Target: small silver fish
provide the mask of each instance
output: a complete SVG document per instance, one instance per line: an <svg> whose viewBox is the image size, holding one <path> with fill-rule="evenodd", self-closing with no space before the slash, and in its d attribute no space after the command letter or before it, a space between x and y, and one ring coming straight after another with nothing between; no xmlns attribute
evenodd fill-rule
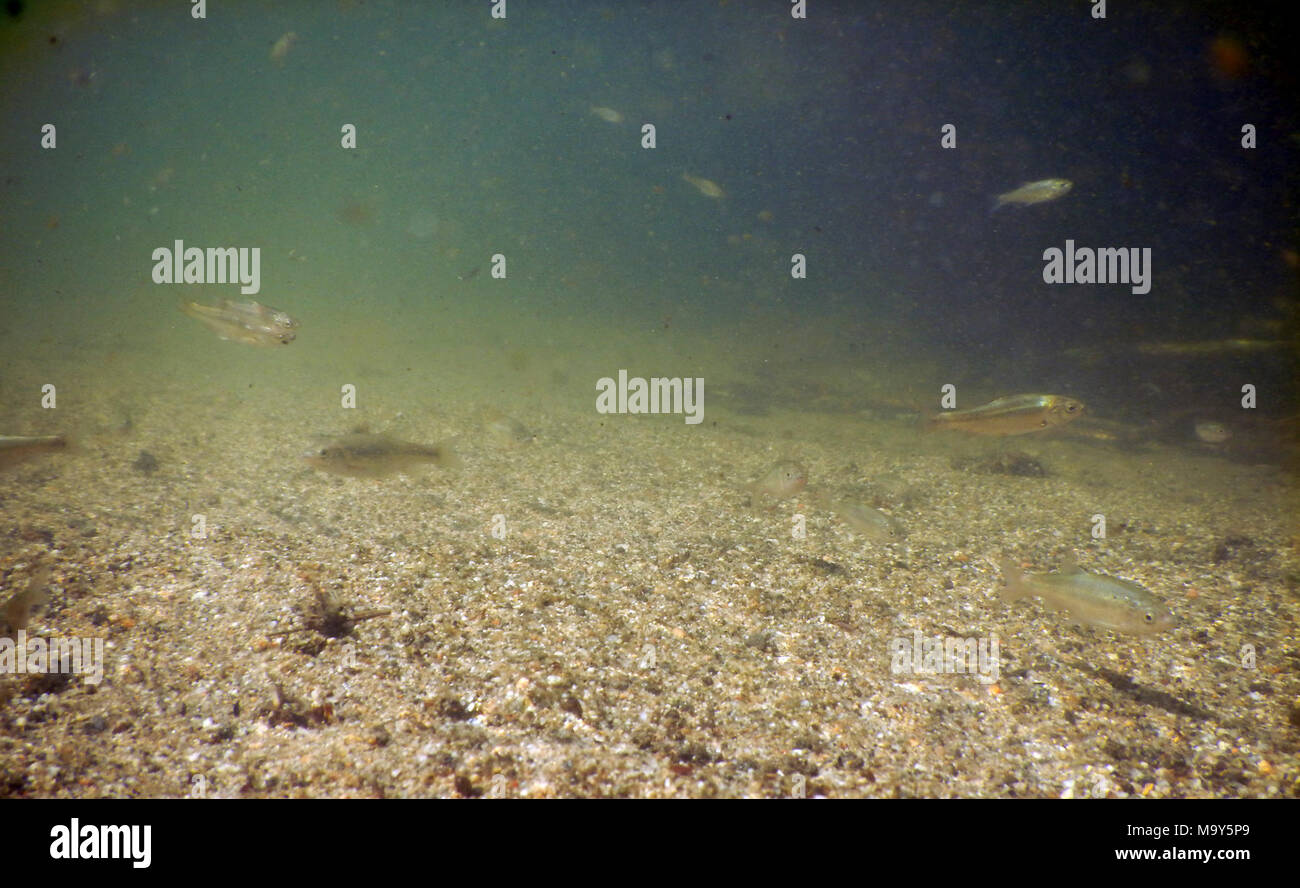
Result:
<svg viewBox="0 0 1300 888"><path fill-rule="evenodd" d="M192 302L182 305L181 310L205 324L222 339L254 345L287 345L295 339L298 322L286 313L253 301L242 303L225 300L220 306L207 306Z"/></svg>
<svg viewBox="0 0 1300 888"><path fill-rule="evenodd" d="M320 470L351 477L382 478L397 473L406 473L423 463L452 468L460 464L458 456L446 445L429 446L396 440L386 435L355 432L331 440L304 453L303 458L308 464Z"/></svg>
<svg viewBox="0 0 1300 888"><path fill-rule="evenodd" d="M778 501L794 496L807 485L807 473L803 466L797 462L786 460L776 464L764 476L746 486L751 496L751 504L761 509Z"/></svg>
<svg viewBox="0 0 1300 888"><path fill-rule="evenodd" d="M297 40L297 36L295 32L290 31L282 35L273 45L269 53L269 58L278 65L283 63L289 52Z"/></svg>
<svg viewBox="0 0 1300 888"><path fill-rule="evenodd" d="M932 416L927 423L930 430L957 430L972 434L999 436L1018 435L1041 431L1070 421L1083 414L1086 405L1075 399L1058 395L1025 394L1000 398L981 406L964 410L951 410Z"/></svg>
<svg viewBox="0 0 1300 888"><path fill-rule="evenodd" d="M52 571L51 565L47 562L38 566L32 571L25 590L14 594L6 604L5 613L6 619L12 631L24 630L28 628L32 614L48 599L48 586Z"/></svg>
<svg viewBox="0 0 1300 888"><path fill-rule="evenodd" d="M840 518L855 532L876 542L886 543L901 541L906 535L906 530L900 522L879 510L855 503L835 500L826 495L819 495L814 498L817 503L835 514Z"/></svg>
<svg viewBox="0 0 1300 888"><path fill-rule="evenodd" d="M591 114L611 124L621 124L624 120L624 115L618 111L609 107L597 106L591 106L589 110Z"/></svg>
<svg viewBox="0 0 1300 888"><path fill-rule="evenodd" d="M0 469L17 464L38 454L66 448L67 442L64 436L0 436Z"/></svg>
<svg viewBox="0 0 1300 888"><path fill-rule="evenodd" d="M694 187L704 196L715 199L719 199L725 196L725 193L721 186L711 180L685 173L683 173L681 178Z"/></svg>
<svg viewBox="0 0 1300 888"><path fill-rule="evenodd" d="M507 415L495 408L486 408L482 414L483 428L488 438L501 446L509 448L518 447L533 441L535 436L530 430L517 420Z"/></svg>
<svg viewBox="0 0 1300 888"><path fill-rule="evenodd" d="M1194 434L1200 441L1212 446L1220 445L1231 439L1231 433L1227 426L1220 422L1212 421L1201 421L1194 424Z"/></svg>
<svg viewBox="0 0 1300 888"><path fill-rule="evenodd" d="M1235 339L1179 342L1150 342L1138 343L1135 347L1136 351L1144 355L1160 357L1213 357L1236 354L1250 354L1294 347L1293 343L1283 340L1268 340L1244 338Z"/></svg>
<svg viewBox="0 0 1300 888"><path fill-rule="evenodd" d="M997 196L993 212L1007 204L1031 205L1058 199L1070 191L1073 183L1067 179L1050 178L1027 183L1013 190Z"/></svg>
<svg viewBox="0 0 1300 888"><path fill-rule="evenodd" d="M1002 569L1007 585L1000 595L1005 601L1012 601L1027 596L1038 596L1052 608L1068 611L1073 619L1079 623L1129 634L1153 634L1173 628L1177 622L1161 600L1140 585L1128 580L1083 571L1069 558L1058 572L1045 574L1024 574L1010 558L1002 560Z"/></svg>

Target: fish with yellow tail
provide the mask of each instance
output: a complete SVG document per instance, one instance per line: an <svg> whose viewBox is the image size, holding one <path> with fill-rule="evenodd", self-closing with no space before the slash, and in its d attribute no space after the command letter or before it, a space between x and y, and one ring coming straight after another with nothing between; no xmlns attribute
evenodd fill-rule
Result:
<svg viewBox="0 0 1300 888"><path fill-rule="evenodd" d="M1073 557L1067 559L1058 572L1043 574L1025 574L1010 558L1004 558L1000 567L1007 584L1000 594L1004 601L1012 601L1028 596L1037 596L1054 609L1067 611L1075 622L1121 633L1145 635L1158 633L1174 628L1176 621L1163 602L1148 590L1132 581L1084 571L1075 564Z"/></svg>
<svg viewBox="0 0 1300 888"><path fill-rule="evenodd" d="M1081 401L1061 395L1024 394L1000 398L979 407L963 410L951 410L933 416L926 422L929 430L955 430L977 435L1008 436L1039 432L1068 422L1083 414L1085 406Z"/></svg>
<svg viewBox="0 0 1300 888"><path fill-rule="evenodd" d="M1069 180L1057 178L1049 178L1023 184L1014 190L998 195L990 212L994 212L1005 205L1019 205L1026 206L1056 200L1070 191L1073 183Z"/></svg>

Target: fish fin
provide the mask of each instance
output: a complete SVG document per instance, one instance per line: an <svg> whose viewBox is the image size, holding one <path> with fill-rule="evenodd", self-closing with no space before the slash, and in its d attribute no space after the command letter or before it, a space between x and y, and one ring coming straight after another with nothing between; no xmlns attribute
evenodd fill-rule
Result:
<svg viewBox="0 0 1300 888"><path fill-rule="evenodd" d="M1000 563L1001 571L1007 584L998 591L1003 601L1013 601L1031 594L1024 581L1023 573L1017 564L1010 558L1004 557Z"/></svg>

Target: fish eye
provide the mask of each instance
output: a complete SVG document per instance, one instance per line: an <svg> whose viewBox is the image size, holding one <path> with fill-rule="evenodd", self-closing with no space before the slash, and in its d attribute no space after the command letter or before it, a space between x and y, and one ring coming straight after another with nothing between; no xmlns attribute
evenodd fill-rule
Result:
<svg viewBox="0 0 1300 888"><path fill-rule="evenodd" d="M1154 615L1150 612L1146 612L1144 615L1144 619L1146 623L1154 623Z"/></svg>

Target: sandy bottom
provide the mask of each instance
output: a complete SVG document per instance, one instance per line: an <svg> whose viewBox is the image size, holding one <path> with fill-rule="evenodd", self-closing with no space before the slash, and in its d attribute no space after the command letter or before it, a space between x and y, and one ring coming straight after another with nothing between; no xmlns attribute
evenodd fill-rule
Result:
<svg viewBox="0 0 1300 888"><path fill-rule="evenodd" d="M351 423L323 354L273 375L263 354L221 342L221 353L187 372L146 371L126 358L112 375L81 363L59 409L80 431L75 450L30 461L0 475L3 595L23 588L37 558L54 559L49 603L33 618L30 633L105 639L103 682L62 675L0 675L0 796L1151 796L1293 796L1300 792L1300 703L1295 632L1300 582L1292 479L1278 467L1245 465L1188 449L1155 444L1124 450L1053 436L1012 442L1044 468L1041 478L998 473L1009 443L919 434L908 415L847 407L824 387L809 387L806 403L755 412L751 399L727 399L750 365L737 362L698 427L674 417L608 417L594 413L594 379L620 364L566 358L563 349L446 355L409 365L381 354L353 365L364 405L354 421L414 442L450 441L465 465L370 481L320 474L298 459L317 433L343 433ZM1037 601L999 601L997 561L1011 555L1037 572L1056 568L1071 549L1085 568L1136 580L1169 603L1179 628L1146 638L1075 626ZM998 675L895 672L892 647L917 635L999 641ZM815 488L885 509L911 531L903 544L877 545L812 504ZM807 466L809 489L768 509L753 508L743 486L785 458ZM484 431L483 408L503 410L537 435L522 445ZM10 407L5 434L50 431L58 425L34 407ZM45 370L10 375L6 404ZM1089 536L1096 514L1106 516L1106 539ZM186 347L207 353L211 343L195 334Z"/></svg>

